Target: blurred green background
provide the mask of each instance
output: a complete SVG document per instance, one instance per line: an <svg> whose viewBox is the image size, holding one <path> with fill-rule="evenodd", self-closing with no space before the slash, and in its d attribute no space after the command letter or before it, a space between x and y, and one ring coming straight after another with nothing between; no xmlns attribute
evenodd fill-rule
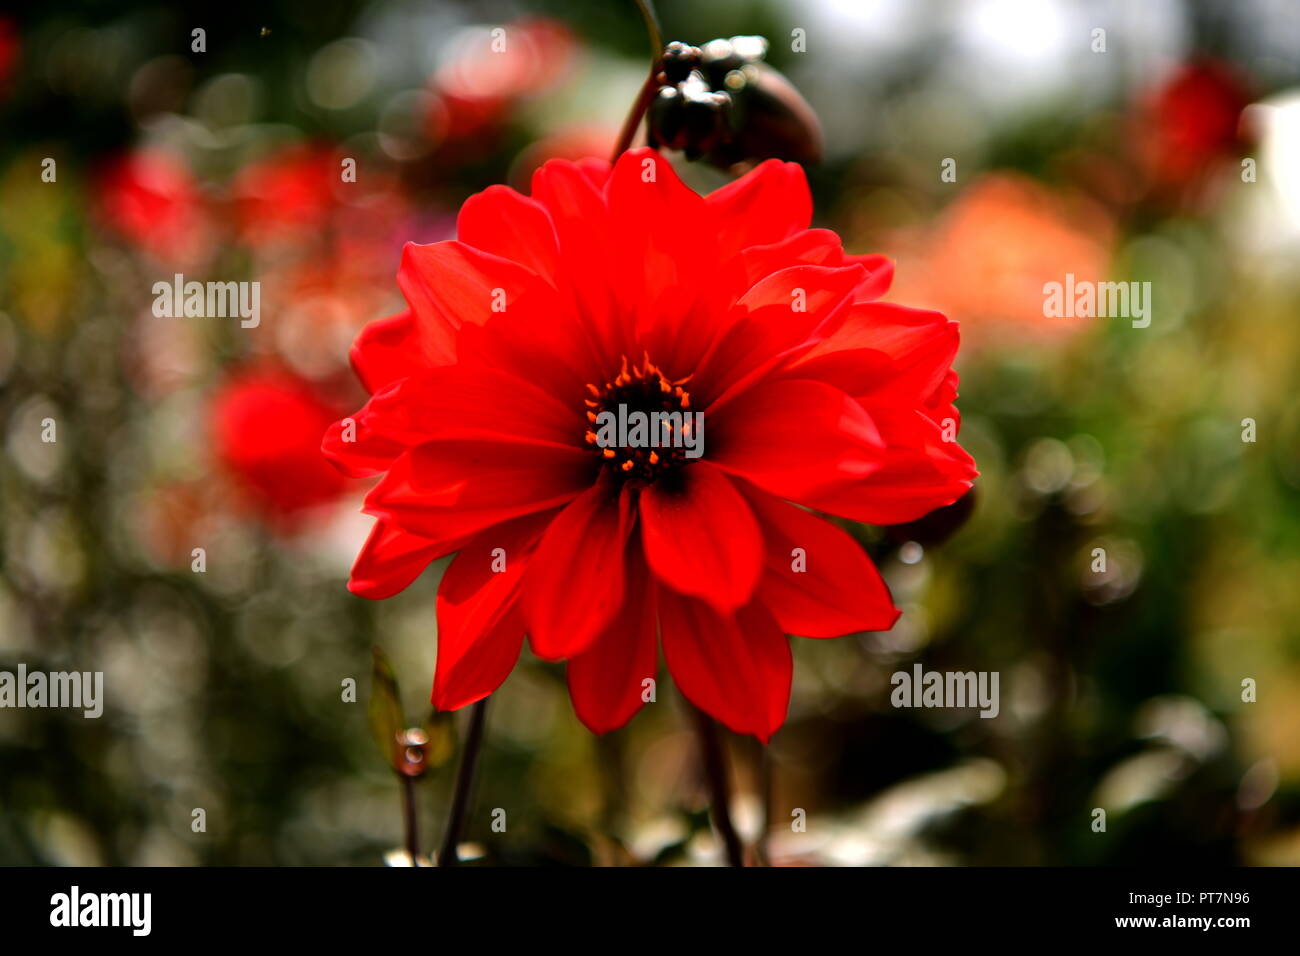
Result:
<svg viewBox="0 0 1300 956"><path fill-rule="evenodd" d="M897 258L894 302L942 309L962 323L962 441L982 470L972 500L915 528L857 529L906 613L890 633L798 642L790 718L770 748L771 857L788 864L1300 864L1300 324L1300 8L1285 0L1138 3L1055 0L660 0L666 40L763 33L770 60L805 94L826 127L826 160L810 170L818 224L839 230L848 250ZM373 644L393 659L409 721L424 721L435 656L434 592L442 561L400 596L377 605L347 594L346 573L369 525L357 511L366 483L339 480L315 454L324 424L361 404L346 350L362 324L401 307L394 277L401 243L451 238L459 202L495 181L521 186L543 159L608 153L646 70L647 38L632 1L224 3L102 3L86 0L0 14L0 669L104 671L105 712L0 709L0 864L377 864L402 843L398 784L369 737L366 714ZM493 700L470 837L485 863L714 863L689 724L668 686L626 729L598 740L572 716L561 669L526 656ZM1001 715L891 708L889 675L919 662L928 670L999 671ZM152 284L174 275L262 282L262 323L154 317ZM1042 286L1066 277L1151 282L1153 321L1045 317ZM752 836L762 821L764 766L754 741L730 738L739 826ZM454 762L441 762L417 785L424 845L430 848L446 813ZM727 181L724 171L682 166L701 191ZM339 186L342 159L356 159L357 183ZM507 54L489 52L493 27L506 28ZM507 810L507 833L491 832L491 809Z"/></svg>

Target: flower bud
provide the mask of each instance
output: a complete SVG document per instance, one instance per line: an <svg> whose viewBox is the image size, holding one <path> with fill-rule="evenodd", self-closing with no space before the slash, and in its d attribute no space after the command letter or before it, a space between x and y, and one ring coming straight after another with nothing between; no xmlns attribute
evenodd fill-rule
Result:
<svg viewBox="0 0 1300 956"><path fill-rule="evenodd" d="M666 46L657 80L661 83L649 111L648 136L651 146L682 150L690 160L704 158L712 164L726 168L742 162L775 158L807 163L820 161L822 150L822 128L810 106L784 76L763 61L769 44L760 36L739 36L728 39L716 39L698 48L676 41Z"/></svg>
<svg viewBox="0 0 1300 956"><path fill-rule="evenodd" d="M687 79L678 84L660 89L650 107L650 141L652 145L684 151L689 159L695 160L724 144L729 135L730 96L724 92L715 92L709 89L701 73L692 70Z"/></svg>
<svg viewBox="0 0 1300 956"><path fill-rule="evenodd" d="M701 52L699 48L674 40L666 46L662 59L662 71L659 78L661 85L674 85L685 81L693 70L698 68L701 58Z"/></svg>

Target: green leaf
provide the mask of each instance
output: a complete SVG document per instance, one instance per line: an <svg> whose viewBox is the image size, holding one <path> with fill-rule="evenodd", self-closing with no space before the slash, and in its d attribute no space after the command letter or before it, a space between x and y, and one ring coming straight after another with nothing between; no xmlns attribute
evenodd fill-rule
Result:
<svg viewBox="0 0 1300 956"><path fill-rule="evenodd" d="M426 757L429 768L438 767L448 762L456 753L458 742L454 712L440 712L435 710L430 712L424 723L423 728L429 740Z"/></svg>
<svg viewBox="0 0 1300 956"><path fill-rule="evenodd" d="M386 763L396 769L398 761L398 734L404 729L399 689L396 677L388 658L377 645L373 650L373 667L371 689L368 704L368 716L372 735Z"/></svg>

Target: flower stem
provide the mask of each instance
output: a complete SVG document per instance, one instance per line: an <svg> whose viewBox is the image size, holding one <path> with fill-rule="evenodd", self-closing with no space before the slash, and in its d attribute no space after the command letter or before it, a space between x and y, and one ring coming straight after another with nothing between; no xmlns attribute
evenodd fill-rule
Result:
<svg viewBox="0 0 1300 956"><path fill-rule="evenodd" d="M415 797L415 781L413 777L403 774L401 778L402 782L402 800L406 848L413 867L418 866L419 852L419 839Z"/></svg>
<svg viewBox="0 0 1300 956"><path fill-rule="evenodd" d="M652 0L635 0L644 21L650 42L652 55L649 73L636 98L622 126L618 141L612 155L611 162L615 162L630 146L635 137L636 131L653 98L656 85L656 77L659 71L659 59L662 55L664 46L661 31Z"/></svg>
<svg viewBox="0 0 1300 956"><path fill-rule="evenodd" d="M656 85L657 63L651 70L623 124L618 141L611 157L611 163L617 162L618 158L629 148L636 134L637 129L652 99Z"/></svg>
<svg viewBox="0 0 1300 956"><path fill-rule="evenodd" d="M692 705L688 705L694 718L697 736L700 747L702 763L710 793L710 812L713 824L723 844L729 865L739 867L744 865L742 846L731 819L730 810L730 794L725 755L716 722L702 711Z"/></svg>
<svg viewBox="0 0 1300 956"><path fill-rule="evenodd" d="M595 743L598 756L603 795L598 827L604 839L605 865L619 866L625 865L626 855L620 836L623 831L627 813L628 795L626 768L625 738L620 733L607 733L597 737Z"/></svg>
<svg viewBox="0 0 1300 956"><path fill-rule="evenodd" d="M488 697L473 704L470 719L470 724L463 747L447 826L437 861L438 866L454 866L458 864L457 849L461 841L467 820L473 785L483 737Z"/></svg>
<svg viewBox="0 0 1300 956"><path fill-rule="evenodd" d="M771 753L768 745L759 744L759 789L761 797L761 825L760 834L755 847L755 857L759 866L771 866L769 847L769 838L771 823L774 775Z"/></svg>
<svg viewBox="0 0 1300 956"><path fill-rule="evenodd" d="M636 0L636 4L645 24L651 47L652 57L656 59L661 55L664 47L662 32L654 6L653 0Z"/></svg>

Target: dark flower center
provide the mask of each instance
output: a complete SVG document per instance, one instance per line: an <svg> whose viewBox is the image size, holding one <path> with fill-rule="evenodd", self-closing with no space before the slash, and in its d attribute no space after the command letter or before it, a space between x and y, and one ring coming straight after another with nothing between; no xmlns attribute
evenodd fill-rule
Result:
<svg viewBox="0 0 1300 956"><path fill-rule="evenodd" d="M683 387L691 376L671 381L644 353L641 362L633 364L624 355L618 375L603 384L587 383L586 416L589 424L584 439L615 475L644 482L655 481L703 453L702 416L692 411L690 393Z"/></svg>

